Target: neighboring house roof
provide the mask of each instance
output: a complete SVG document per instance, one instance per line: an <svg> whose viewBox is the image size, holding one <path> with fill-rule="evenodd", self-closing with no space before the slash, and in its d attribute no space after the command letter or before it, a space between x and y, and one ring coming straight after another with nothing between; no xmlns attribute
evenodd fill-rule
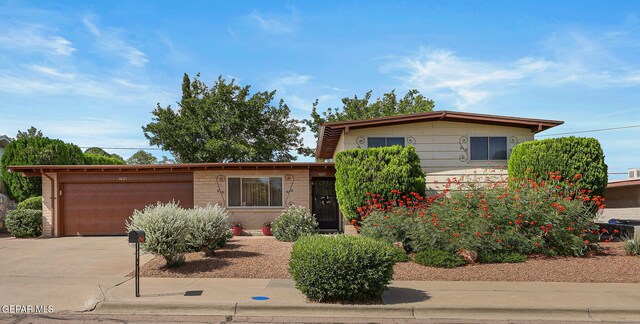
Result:
<svg viewBox="0 0 640 324"><path fill-rule="evenodd" d="M0 147L6 147L12 140L11 138L5 135L0 135Z"/></svg>
<svg viewBox="0 0 640 324"><path fill-rule="evenodd" d="M624 179L620 180L613 180L608 182L607 188L625 187L634 186L640 186L640 179Z"/></svg>
<svg viewBox="0 0 640 324"><path fill-rule="evenodd" d="M342 121L325 123L320 125L316 154L317 157L328 159L333 157L338 141L343 133L348 133L350 129L354 129L385 126L424 122L433 121L446 121L481 124L505 126L512 127L529 128L534 134L565 123L561 121L514 117L449 111L436 111L430 112L357 120Z"/></svg>
<svg viewBox="0 0 640 324"><path fill-rule="evenodd" d="M45 172L147 172L151 171L164 172L187 171L218 170L236 170L241 169L245 170L249 169L256 170L276 170L299 169L332 169L335 165L330 162L247 162L245 163L203 163L147 165L43 165L21 166L8 166L7 168L13 172L21 172L26 176L38 176Z"/></svg>

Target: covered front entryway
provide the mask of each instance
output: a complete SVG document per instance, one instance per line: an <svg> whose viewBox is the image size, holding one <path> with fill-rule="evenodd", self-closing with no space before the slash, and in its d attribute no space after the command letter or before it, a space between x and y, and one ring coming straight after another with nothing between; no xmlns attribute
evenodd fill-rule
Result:
<svg viewBox="0 0 640 324"><path fill-rule="evenodd" d="M60 174L59 181L61 233L65 236L90 235L122 235L126 233L125 222L136 209L141 210L146 206L162 202L166 203L172 201L178 202L183 208L192 208L194 203L193 182L193 172L182 172L180 173L111 173L89 174Z"/></svg>
<svg viewBox="0 0 640 324"><path fill-rule="evenodd" d="M335 188L335 178L314 178L311 183L312 187L312 212L315 216L319 224L319 230L325 232L336 232L340 230L340 216L337 199Z"/></svg>

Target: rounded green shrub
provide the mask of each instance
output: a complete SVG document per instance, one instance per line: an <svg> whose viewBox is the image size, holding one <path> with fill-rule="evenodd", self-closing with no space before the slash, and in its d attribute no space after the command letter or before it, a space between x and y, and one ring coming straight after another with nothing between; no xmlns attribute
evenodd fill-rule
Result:
<svg viewBox="0 0 640 324"><path fill-rule="evenodd" d="M336 302L343 301L365 301L380 298L392 278L394 261L393 248L388 243L367 237L338 235L332 236L311 235L300 238L294 244L289 265L289 270L299 290L311 300Z"/></svg>
<svg viewBox="0 0 640 324"><path fill-rule="evenodd" d="M55 139L44 137L42 133L33 127L25 132L19 131L15 140L8 144L0 160L0 166L2 178L8 195L12 198L18 201L22 201L30 197L37 196L42 194L42 181L41 177L23 177L21 173L17 172L10 172L6 166L19 165L76 165L85 163L81 149L78 146Z"/></svg>
<svg viewBox="0 0 640 324"><path fill-rule="evenodd" d="M392 252L393 258L395 262L406 262L410 261L410 259L406 252L402 249L394 246L392 246Z"/></svg>
<svg viewBox="0 0 640 324"><path fill-rule="evenodd" d="M133 214L126 223L127 230L141 230L145 231L146 238L145 243L140 245L143 251L164 257L168 266L178 266L184 264L184 255L186 248L187 237L191 229L189 217L186 210L181 208L176 202L166 203L167 204L159 203L156 205L150 205L141 210L135 210Z"/></svg>
<svg viewBox="0 0 640 324"><path fill-rule="evenodd" d="M6 226L10 234L17 238L32 237L36 237L42 235L42 223L43 225L42 217L43 217L41 209L16 209L8 212L6 218Z"/></svg>
<svg viewBox="0 0 640 324"><path fill-rule="evenodd" d="M510 178L515 180L532 179L538 181L547 180L549 172L556 172L564 179L572 179L579 176L579 181L574 185L579 189L591 190L593 195L603 196L608 182L607 167L604 154L599 141L594 138L571 137L567 137L530 141L518 144L512 150L508 164L508 173Z"/></svg>
<svg viewBox="0 0 640 324"><path fill-rule="evenodd" d="M43 200L42 196L38 196L34 197L28 198L27 199L17 204L17 209L27 209L38 210L42 210L42 202Z"/></svg>
<svg viewBox="0 0 640 324"><path fill-rule="evenodd" d="M196 207L187 211L190 228L187 238L187 250L200 250L206 252L212 252L217 248L221 241L226 241L226 237L229 232L227 219L228 219L227 211L217 203L216 205L208 205L205 207Z"/></svg>
<svg viewBox="0 0 640 324"><path fill-rule="evenodd" d="M363 149L355 149L345 150L337 154L335 161L336 176L336 194L342 213L348 221L359 220L358 208L366 204L370 198L367 193L381 194L381 198L388 200L392 197L391 191L396 190L407 193L414 192L425 195L425 175L420 164L420 159L413 146L404 147L399 146Z"/></svg>
<svg viewBox="0 0 640 324"><path fill-rule="evenodd" d="M461 266L466 264L466 261L459 255L444 251L438 250L427 250L422 252L417 253L414 258L414 262L421 265L440 268L453 268Z"/></svg>
<svg viewBox="0 0 640 324"><path fill-rule="evenodd" d="M272 229L272 234L277 240L290 242L295 241L301 236L315 233L318 226L318 222L315 218L306 208L298 206L292 206L286 210L273 222Z"/></svg>
<svg viewBox="0 0 640 324"><path fill-rule="evenodd" d="M478 262L483 263L518 263L525 262L528 258L526 255L518 253L480 253L478 256Z"/></svg>
<svg viewBox="0 0 640 324"><path fill-rule="evenodd" d="M106 156L97 154L87 153L83 153L84 159L84 163L88 165L122 165L126 164L124 160L109 156Z"/></svg>

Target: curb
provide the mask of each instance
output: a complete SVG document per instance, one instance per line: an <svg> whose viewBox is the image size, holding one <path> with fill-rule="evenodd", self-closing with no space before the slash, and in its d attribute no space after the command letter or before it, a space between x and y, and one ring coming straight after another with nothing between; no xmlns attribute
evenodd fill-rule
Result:
<svg viewBox="0 0 640 324"><path fill-rule="evenodd" d="M236 311L236 303L213 303L191 302L173 302L133 301L104 301L97 305L93 313L106 314L189 314L214 315L233 316Z"/></svg>
<svg viewBox="0 0 640 324"><path fill-rule="evenodd" d="M242 316L270 316L285 317L290 316L313 317L403 318L414 319L440 318L459 319L503 319L518 320L547 319L617 321L640 321L640 308L540 307L508 306L504 307L471 305L465 306L440 306L436 305L406 306L382 305L347 305L325 304L291 305L255 304L223 302L170 302L136 301L106 301L98 304L92 313L107 314L180 314L203 315Z"/></svg>

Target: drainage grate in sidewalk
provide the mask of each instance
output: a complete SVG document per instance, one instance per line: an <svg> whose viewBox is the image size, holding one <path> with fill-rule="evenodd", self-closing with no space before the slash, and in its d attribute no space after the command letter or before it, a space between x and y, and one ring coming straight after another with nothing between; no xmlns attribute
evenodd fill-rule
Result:
<svg viewBox="0 0 640 324"><path fill-rule="evenodd" d="M186 291L184 294L184 296L201 296L203 292L203 290L192 290L190 291Z"/></svg>

